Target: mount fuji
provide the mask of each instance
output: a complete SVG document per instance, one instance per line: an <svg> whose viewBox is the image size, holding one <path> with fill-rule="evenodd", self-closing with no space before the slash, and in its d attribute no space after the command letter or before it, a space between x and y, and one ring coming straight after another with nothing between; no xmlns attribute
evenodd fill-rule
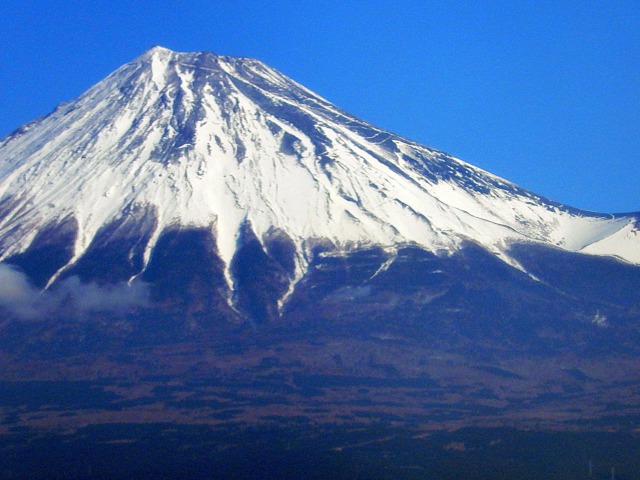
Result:
<svg viewBox="0 0 640 480"><path fill-rule="evenodd" d="M178 53L156 46L48 115L23 126L0 142L0 389L7 400L0 407L10 419L0 429L62 425L71 429L98 423L254 424L259 423L384 424L453 428L468 425L569 426L617 424L623 419L637 418L640 339L640 213L589 213L550 200L451 156L380 129L354 117L258 60L201 53ZM90 386L90 407L76 399L48 399L47 408L22 409L15 384L26 381Z"/></svg>
<svg viewBox="0 0 640 480"><path fill-rule="evenodd" d="M21 128L0 143L0 259L10 263L18 257L22 266L62 231L64 242L56 242L59 252L35 275L37 285L50 287L60 278L73 272L86 280L132 281L144 276L161 239L172 233L196 228L212 236L232 306L241 281L233 271L240 247L250 239L285 271L280 292L275 299L281 309L320 249L327 255L339 255L372 247L382 248L388 258L379 271L391 265L399 248L411 245L443 257L472 242L516 268L527 271L512 252L514 244L533 243L581 253L612 256L633 264L640 264L638 215L596 215L557 204L436 150L426 148L356 119L257 60L216 56L208 53L177 53L157 46L115 72L75 100L59 106L53 113ZM121 249L109 268L89 269L90 257L106 247Z"/></svg>

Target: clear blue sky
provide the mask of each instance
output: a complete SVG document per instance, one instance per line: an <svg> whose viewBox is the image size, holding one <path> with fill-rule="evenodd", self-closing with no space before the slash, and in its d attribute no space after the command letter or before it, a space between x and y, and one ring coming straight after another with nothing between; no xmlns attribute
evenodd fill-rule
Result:
<svg viewBox="0 0 640 480"><path fill-rule="evenodd" d="M640 3L636 1L389 1L255 1L249 0L129 1L4 1L0 15L0 138L26 122L51 111L60 102L72 99L115 69L156 44L178 51L202 51L259 58L351 113L378 126L449 153L553 199L579 208L605 212L640 211Z"/></svg>

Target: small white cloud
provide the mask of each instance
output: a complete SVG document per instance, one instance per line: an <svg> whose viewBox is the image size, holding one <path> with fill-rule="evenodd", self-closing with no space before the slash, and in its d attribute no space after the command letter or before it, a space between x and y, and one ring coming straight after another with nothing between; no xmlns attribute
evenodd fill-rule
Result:
<svg viewBox="0 0 640 480"><path fill-rule="evenodd" d="M95 283L82 283L78 277L71 277L54 285L53 289L41 291L31 285L25 274L6 264L0 264L0 307L4 308L19 318L29 320L48 317L58 312L63 308L66 313L80 318L91 312L100 311L104 312L123 313L133 308L146 307L149 303L149 285L143 282L136 282L129 285L125 281L110 285L99 285Z"/></svg>
<svg viewBox="0 0 640 480"><path fill-rule="evenodd" d="M601 314L599 313L601 312L597 312L594 316L592 320L592 323L597 326L601 328L605 328L609 326L609 324L606 316Z"/></svg>

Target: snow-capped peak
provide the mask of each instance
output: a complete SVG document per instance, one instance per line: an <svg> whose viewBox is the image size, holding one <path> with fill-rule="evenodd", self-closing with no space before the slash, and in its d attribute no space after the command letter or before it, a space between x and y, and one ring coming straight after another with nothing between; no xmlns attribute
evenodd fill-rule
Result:
<svg viewBox="0 0 640 480"><path fill-rule="evenodd" d="M72 217L77 222L78 233L70 266L85 253L99 230L139 207L155 212L145 249L146 263L161 233L168 228L201 226L213 230L220 256L229 270L243 226L250 225L260 241L275 231L286 233L295 246L296 278L304 274L312 246L321 240L338 252L375 244L393 250L400 245L414 244L435 252L450 252L471 239L508 261L510 242L535 241L574 251L614 256L640 265L640 240L637 217L588 214L548 201L515 185L436 150L429 149L358 120L258 60L201 53L179 53L156 46L48 116L0 141L0 260L26 250L40 229Z"/></svg>

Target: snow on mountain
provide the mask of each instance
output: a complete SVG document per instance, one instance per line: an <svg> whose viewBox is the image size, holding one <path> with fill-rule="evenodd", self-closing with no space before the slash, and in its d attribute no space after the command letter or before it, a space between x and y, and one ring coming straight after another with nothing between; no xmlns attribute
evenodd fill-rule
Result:
<svg viewBox="0 0 640 480"><path fill-rule="evenodd" d="M26 250L41 229L73 217L79 229L70 266L84 254L100 229L142 206L155 215L143 257L146 264L161 233L168 228L198 226L212 229L231 286L230 266L244 225L248 223L261 241L274 232L284 232L295 244L296 279L304 275L314 244L327 242L337 252L378 244L392 251L400 245L413 244L437 253L453 252L470 239L512 264L508 249L513 242L539 242L573 251L612 256L640 265L640 238L636 215L601 215L584 212L557 204L450 156L376 128L345 113L318 96L257 60L213 55L209 53L177 53L157 46L119 69L74 100L58 107L51 115L26 125L0 143L0 261Z"/></svg>

